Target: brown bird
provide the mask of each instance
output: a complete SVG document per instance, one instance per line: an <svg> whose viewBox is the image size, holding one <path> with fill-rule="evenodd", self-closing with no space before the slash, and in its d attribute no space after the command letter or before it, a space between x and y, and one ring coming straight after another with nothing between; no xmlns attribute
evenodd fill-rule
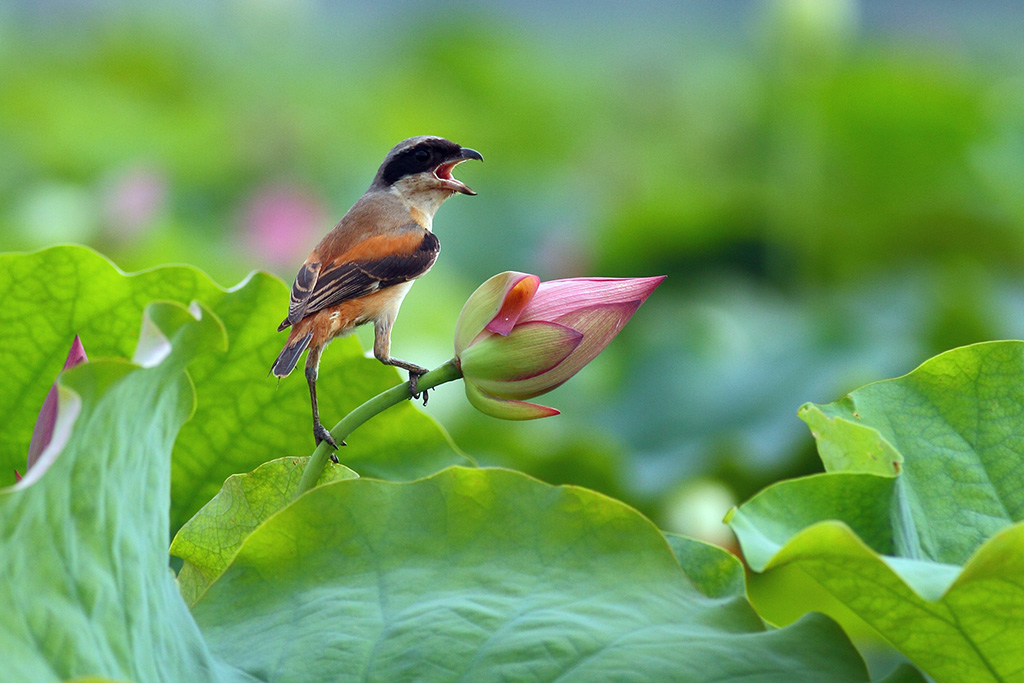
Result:
<svg viewBox="0 0 1024 683"><path fill-rule="evenodd" d="M318 446L323 440L336 449L337 444L319 418L316 390L319 360L324 347L335 338L352 332L356 326L373 321L375 329L374 356L383 363L409 371L411 397L418 398L417 381L428 369L390 356L390 334L401 304L415 279L430 270L439 252L439 241L432 231L433 216L444 200L456 193L477 194L464 183L452 177L453 168L464 161L484 158L476 151L436 136L418 136L402 141L387 154L370 187L314 249L300 269L292 287L288 314L277 331L292 327L286 343L271 369L279 379L288 376L308 347L305 371L311 397L314 437Z"/></svg>

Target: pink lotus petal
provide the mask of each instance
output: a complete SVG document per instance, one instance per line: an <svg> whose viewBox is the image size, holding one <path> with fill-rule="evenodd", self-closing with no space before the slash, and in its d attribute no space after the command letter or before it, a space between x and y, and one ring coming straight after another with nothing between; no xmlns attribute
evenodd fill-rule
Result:
<svg viewBox="0 0 1024 683"><path fill-rule="evenodd" d="M19 472L15 469L14 472L16 482L20 482L22 479L22 477Z"/></svg>
<svg viewBox="0 0 1024 683"><path fill-rule="evenodd" d="M644 302L666 277L663 276L642 278L575 278L543 282L518 319L522 322L533 320L543 320L556 321L560 315L587 307L631 302Z"/></svg>
<svg viewBox="0 0 1024 683"><path fill-rule="evenodd" d="M47 395L40 410L31 438L28 452L26 472L30 469L51 441L56 420L58 403L56 380ZM65 371L88 360L80 339L76 334L63 367Z"/></svg>
<svg viewBox="0 0 1024 683"><path fill-rule="evenodd" d="M80 364L89 361L81 341L77 334L74 338L72 345L62 370L67 370Z"/></svg>

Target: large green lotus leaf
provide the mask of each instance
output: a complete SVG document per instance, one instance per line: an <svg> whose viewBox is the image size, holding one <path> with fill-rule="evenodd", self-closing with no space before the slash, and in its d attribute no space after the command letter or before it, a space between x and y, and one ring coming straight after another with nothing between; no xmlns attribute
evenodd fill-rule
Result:
<svg viewBox="0 0 1024 683"><path fill-rule="evenodd" d="M866 463L877 460L889 445L903 460L899 482L900 541L908 544L900 554L954 564L963 564L983 541L1010 524L1024 519L1024 386L1024 341L982 343L957 349L935 357L904 377L868 385L835 403L823 406L806 405L800 415L813 427L827 469L840 469L828 454L852 432L867 428L874 431L880 439L880 448L846 449L848 458Z"/></svg>
<svg viewBox="0 0 1024 683"><path fill-rule="evenodd" d="M773 485L731 514L730 520L750 565L756 572L794 566L819 584L933 677L944 681L1018 681L1024 668L1024 523L1024 447L1024 342L992 342L955 349L930 360L905 377L869 385L830 405L804 405L800 415L811 427L829 473Z"/></svg>
<svg viewBox="0 0 1024 683"><path fill-rule="evenodd" d="M83 247L57 247L30 254L0 254L0 296L5 304L0 308L0 361L6 378L0 398L0 476L5 483L13 482L12 469L24 469L25 456L36 416L47 392L60 371L75 333L81 337L90 358L131 357L136 345L143 308L153 300L177 301L186 304L197 299L212 307L223 294L202 273L192 268L168 267L127 277L101 256Z"/></svg>
<svg viewBox="0 0 1024 683"><path fill-rule="evenodd" d="M669 533L665 533L665 537L683 570L698 589L710 598L744 596L746 592L744 569L738 558L721 547L679 535Z"/></svg>
<svg viewBox="0 0 1024 683"><path fill-rule="evenodd" d="M192 610L214 654L264 681L310 681L658 680L861 681L867 677L863 664L841 630L829 620L815 615L785 629L768 631L743 597L707 598L687 578L661 533L636 511L616 501L578 487L553 487L508 470L453 468L408 484L356 478L319 486L263 522L244 542L226 570L199 598Z"/></svg>
<svg viewBox="0 0 1024 683"><path fill-rule="evenodd" d="M74 334L79 334L90 358L129 357L135 347L142 308L151 301L203 302L224 321L230 346L197 360L190 367L199 402L195 416L182 430L174 451L171 523L175 530L215 494L229 474L250 471L262 462L285 455L306 455L313 449L308 391L301 371L279 382L267 373L285 338L275 331L287 308L288 287L269 274L255 273L235 289L224 291L202 273L190 267L162 267L126 276L101 255L82 247L57 247L34 253L0 255L0 291L6 303L0 309L0 362L8 376L0 401L0 482L13 482L13 469L23 469L29 440L39 407L60 369ZM449 465L467 462L430 417L407 403L392 409L386 420L373 420L359 429L339 455L344 462L363 474L396 479L420 477ZM329 426L361 402L400 381L398 372L364 356L356 339L337 340L324 355L320 373L319 394L322 417Z"/></svg>
<svg viewBox="0 0 1024 683"><path fill-rule="evenodd" d="M162 303L148 307L151 354L141 360L160 363L146 369L121 360L95 361L65 373L58 390L59 406L53 440L20 484L0 491L0 625L1 678L6 681L43 682L93 676L142 681L174 681L249 680L216 661L206 646L167 568L166 543L170 481L169 454L178 430L194 408L193 388L182 368L195 355L224 347L224 330L209 309L197 308L202 317L198 321L180 304Z"/></svg>
<svg viewBox="0 0 1024 683"><path fill-rule="evenodd" d="M227 566L242 543L257 526L293 499L309 456L281 458L265 463L250 473L233 475L226 480L221 490L194 516L179 530L171 545L170 552L185 561L178 575L179 586L186 601L190 606ZM317 485L358 477L355 472L339 464L328 463L317 481Z"/></svg>
<svg viewBox="0 0 1024 683"><path fill-rule="evenodd" d="M921 672L911 665L904 663L900 663L895 669L882 679L878 683L926 683L927 680Z"/></svg>

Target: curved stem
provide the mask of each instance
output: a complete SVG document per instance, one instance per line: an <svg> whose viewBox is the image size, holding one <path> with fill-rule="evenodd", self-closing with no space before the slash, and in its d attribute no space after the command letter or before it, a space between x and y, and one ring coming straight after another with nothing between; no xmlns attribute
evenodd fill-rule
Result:
<svg viewBox="0 0 1024 683"><path fill-rule="evenodd" d="M342 441L361 425L379 413L410 398L409 383L405 382L389 389L368 400L348 414L329 431L337 443ZM295 495L296 498L314 487L326 464L332 450L326 442L322 442L315 450L307 463ZM419 391L425 391L445 383L461 378L462 374L454 358L419 378L418 387Z"/></svg>

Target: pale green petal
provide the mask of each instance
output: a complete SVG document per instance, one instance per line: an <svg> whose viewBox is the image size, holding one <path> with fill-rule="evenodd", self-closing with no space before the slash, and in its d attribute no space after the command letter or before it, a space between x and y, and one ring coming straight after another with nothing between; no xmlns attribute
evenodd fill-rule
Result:
<svg viewBox="0 0 1024 683"><path fill-rule="evenodd" d="M556 415L560 412L555 409L535 404L521 401L499 398L478 387L472 382L467 379L464 383L467 397L470 403L481 412L496 418L508 420L528 420Z"/></svg>
<svg viewBox="0 0 1024 683"><path fill-rule="evenodd" d="M580 332L560 324L537 321L516 326L508 336L492 334L478 341L465 350L461 357L461 366L464 376L498 395L504 395L500 388L505 383L533 378L543 379L543 375L563 362L581 343L583 336Z"/></svg>
<svg viewBox="0 0 1024 683"><path fill-rule="evenodd" d="M492 277L482 284L469 298L463 308L457 321L454 335L456 356L460 355L470 344L500 313L502 317L500 323L493 331L499 334L507 334L518 319L522 311L539 287L540 281L537 276L513 271L508 271Z"/></svg>

